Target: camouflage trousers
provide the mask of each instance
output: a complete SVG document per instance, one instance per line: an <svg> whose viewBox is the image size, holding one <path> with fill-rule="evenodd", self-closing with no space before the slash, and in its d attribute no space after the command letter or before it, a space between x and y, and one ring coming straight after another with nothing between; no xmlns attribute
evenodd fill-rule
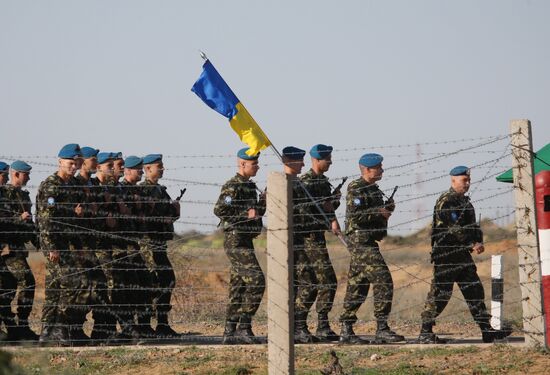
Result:
<svg viewBox="0 0 550 375"><path fill-rule="evenodd" d="M224 238L224 248L230 263L229 298L226 315L227 320L237 321L242 317L249 318L253 316L258 309L262 299L265 288L265 277L256 257L253 245L253 237L231 232L226 232Z"/></svg>
<svg viewBox="0 0 550 375"><path fill-rule="evenodd" d="M20 249L14 246L10 246L10 253L3 257L7 268L16 281L15 288L11 289L9 297L11 301L16 300L17 306L17 316L20 322L19 324L26 324L33 307L35 287L35 279L30 267L26 259L26 251L18 251L16 250L25 250L24 247Z"/></svg>
<svg viewBox="0 0 550 375"><path fill-rule="evenodd" d="M374 303L374 315L377 321L386 322L391 311L393 296L393 282L391 274L380 251L377 243L373 240L369 238L367 234L359 232L355 232L348 236L348 248L351 254L346 293L344 299L344 309L340 317L340 321L345 322L355 322L357 319L356 313L366 299L371 284L373 285Z"/></svg>
<svg viewBox="0 0 550 375"><path fill-rule="evenodd" d="M84 256L80 244L64 243L57 246L60 252L60 258L59 262L52 262L48 260L46 264L45 293L45 300L43 308L42 321L45 325L53 325L57 323L65 325L81 325L86 319L92 286L88 274L88 270L83 260Z"/></svg>
<svg viewBox="0 0 550 375"><path fill-rule="evenodd" d="M148 294L152 308L152 314L157 316L157 320L163 323L167 323L168 314L171 309L171 297L176 284L176 277L171 263L167 254L167 243L163 240L156 240L146 237L140 241L140 250L143 262L148 271L149 278L141 284L142 289L147 289L149 284L153 286L152 292ZM148 273L143 270L140 274L146 277ZM144 297L141 297L142 302Z"/></svg>
<svg viewBox="0 0 550 375"><path fill-rule="evenodd" d="M337 288L337 280L335 271L331 262L327 248L324 231L325 230L312 232L305 237L305 247L306 253L311 262L312 266L317 282L317 295L316 310L318 314L328 314L332 309Z"/></svg>
<svg viewBox="0 0 550 375"><path fill-rule="evenodd" d="M5 264L3 257L0 257L0 325L3 321L7 328L15 326L15 316L11 309L11 291L17 288L17 282ZM0 250L4 246L0 244Z"/></svg>
<svg viewBox="0 0 550 375"><path fill-rule="evenodd" d="M436 319L441 313L447 305L452 295L454 283L457 283L469 308L470 312L477 324L488 322L490 318L484 301L485 297L483 286L477 273L477 269L469 252L464 254L463 260L461 262L454 258L453 262L446 262L442 257L434 266L433 276L422 316L422 323L434 324Z"/></svg>
<svg viewBox="0 0 550 375"><path fill-rule="evenodd" d="M294 239L294 292L295 314L297 316L307 315L309 311L314 303L317 296L317 280L310 260L304 250L303 240L295 238Z"/></svg>

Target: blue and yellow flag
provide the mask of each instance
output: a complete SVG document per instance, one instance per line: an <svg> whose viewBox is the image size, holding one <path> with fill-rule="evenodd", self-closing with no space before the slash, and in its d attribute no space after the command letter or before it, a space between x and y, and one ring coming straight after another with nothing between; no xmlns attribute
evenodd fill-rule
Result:
<svg viewBox="0 0 550 375"><path fill-rule="evenodd" d="M249 113L224 80L211 63L207 60L203 66L203 71L191 90L205 102L208 106L229 119L230 124L233 129L238 135L242 142L248 145L250 149L246 152L251 156L256 154L271 145L271 143L263 131Z"/></svg>

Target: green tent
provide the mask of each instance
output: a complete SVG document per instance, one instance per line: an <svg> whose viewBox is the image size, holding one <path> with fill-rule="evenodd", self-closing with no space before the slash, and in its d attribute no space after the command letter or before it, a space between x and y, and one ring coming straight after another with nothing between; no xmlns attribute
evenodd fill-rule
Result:
<svg viewBox="0 0 550 375"><path fill-rule="evenodd" d="M538 172L546 170L550 170L550 143L543 148L536 152L536 156L534 160L534 166L535 176ZM496 177L497 181L502 182L513 183L513 176L512 169L509 170Z"/></svg>

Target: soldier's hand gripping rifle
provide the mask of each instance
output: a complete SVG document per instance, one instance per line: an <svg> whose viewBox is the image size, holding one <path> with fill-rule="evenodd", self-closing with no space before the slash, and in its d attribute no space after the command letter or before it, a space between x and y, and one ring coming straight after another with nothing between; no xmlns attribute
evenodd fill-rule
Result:
<svg viewBox="0 0 550 375"><path fill-rule="evenodd" d="M393 198L398 188L398 186L395 186L392 193L385 203L385 208L390 211L393 212L395 209L395 203Z"/></svg>
<svg viewBox="0 0 550 375"><path fill-rule="evenodd" d="M341 189L347 180L349 178L346 176L347 177L343 177L342 182L338 185L336 187L332 192L331 196L337 196L335 195L341 194Z"/></svg>

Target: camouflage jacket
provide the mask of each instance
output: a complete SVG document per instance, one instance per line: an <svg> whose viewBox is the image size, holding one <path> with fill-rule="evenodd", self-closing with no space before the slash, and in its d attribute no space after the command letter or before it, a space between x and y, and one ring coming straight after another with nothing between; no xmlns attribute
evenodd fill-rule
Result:
<svg viewBox="0 0 550 375"><path fill-rule="evenodd" d="M144 212L145 206L143 203L143 198L141 195L143 188L135 184L132 184L123 179L119 184L120 193L123 201L130 213L121 216L121 225L125 237L137 240L141 237L144 229Z"/></svg>
<svg viewBox="0 0 550 375"><path fill-rule="evenodd" d="M80 222L82 227L95 230L86 235L86 229L83 229L83 235L87 238L93 239L97 237L98 235L96 231L105 231L105 220L98 215L98 211L100 204L98 196L99 192L99 181L95 178L90 178L86 181L81 175L77 175L74 179L74 184L82 187L80 194L80 201L84 211L84 215Z"/></svg>
<svg viewBox="0 0 550 375"><path fill-rule="evenodd" d="M3 192L2 202L0 203L1 219L2 242L9 244L21 246L27 242L31 242L38 247L37 229L35 224L32 219L26 220L21 220L21 213L26 212L31 213L32 203L28 192L12 185L7 185L2 188Z"/></svg>
<svg viewBox="0 0 550 375"><path fill-rule="evenodd" d="M470 248L473 243L478 242L483 242L483 234L476 220L475 211L468 196L458 194L451 188L440 196L436 202L434 209L432 228L432 246L462 246Z"/></svg>
<svg viewBox="0 0 550 375"><path fill-rule="evenodd" d="M311 222L309 208L310 210L310 200L307 196L302 185L298 182L297 177L292 180L293 200L293 233L295 240L301 241L299 240L308 232L310 228L308 224Z"/></svg>
<svg viewBox="0 0 550 375"><path fill-rule="evenodd" d="M256 184L237 173L234 177L227 181L222 187L220 195L214 208L214 214L221 220L220 224L225 232L236 231L242 234L256 236L260 234L263 226L262 218L260 217L264 215L266 208L266 201L258 199L257 188ZM248 219L248 209L256 209L259 219Z"/></svg>
<svg viewBox="0 0 550 375"><path fill-rule="evenodd" d="M79 227L80 222L75 212L75 208L77 204L81 203L79 189L74 183L74 179L66 183L55 173L47 177L39 186L36 200L37 208L37 222L40 233L41 248L45 251L64 249L65 244L69 242L79 242L79 237L81 230Z"/></svg>
<svg viewBox="0 0 550 375"><path fill-rule="evenodd" d="M166 241L173 239L174 231L174 223L179 217L176 207L172 204L172 200L166 189L166 187L146 179L146 180L138 185L141 189L141 196L143 199L144 225L144 234L155 240Z"/></svg>
<svg viewBox="0 0 550 375"><path fill-rule="evenodd" d="M309 201L307 209L309 216L308 220L304 224L307 229L312 231L319 230L328 230L329 226L322 214L318 211L320 207L330 221L336 220L335 210L340 206L340 202L338 199L334 199L332 192L333 188L328 179L325 175L318 175L311 169L300 177L300 179L305 186L311 196L315 199L315 203L308 200ZM328 211L324 209L324 203L328 201L332 203L333 209Z"/></svg>
<svg viewBox="0 0 550 375"><path fill-rule="evenodd" d="M379 211L385 204L382 193L377 184L369 184L361 177L351 182L348 186L346 201L346 234L350 234L357 230L369 232L371 238L378 241L384 238L387 234L387 220Z"/></svg>

